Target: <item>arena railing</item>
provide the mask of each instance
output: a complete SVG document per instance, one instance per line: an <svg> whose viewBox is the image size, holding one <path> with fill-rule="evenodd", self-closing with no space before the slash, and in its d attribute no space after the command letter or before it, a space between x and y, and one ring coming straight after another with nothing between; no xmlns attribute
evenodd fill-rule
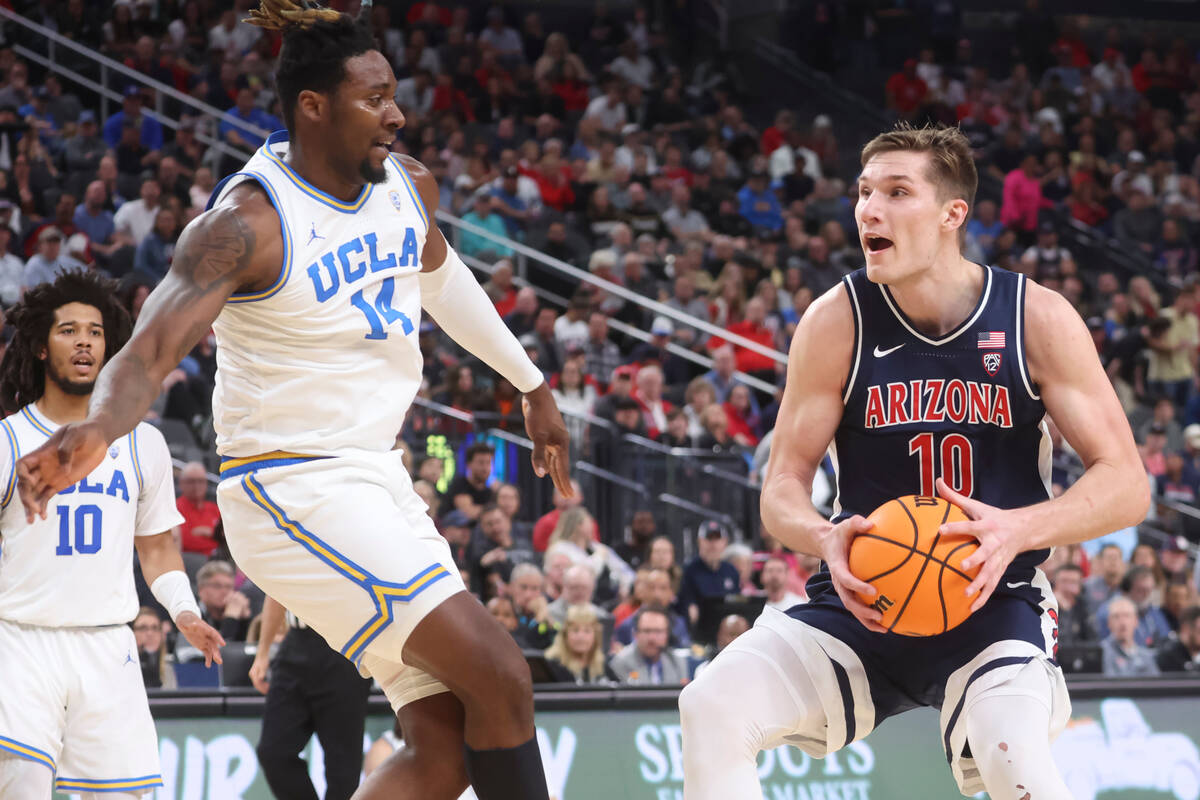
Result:
<svg viewBox="0 0 1200 800"><path fill-rule="evenodd" d="M110 99L120 106L123 96L111 87L114 75L119 76L127 83L133 83L153 89L155 93L155 109L144 111L147 115L171 129L177 129L180 123L163 111L164 96L192 110L203 117L232 123L245 130L259 136L266 137L270 132L239 119L207 103L198 100L123 64L57 33L0 5L0 19L19 25L32 35L30 44L36 44L39 37L46 42L46 53L40 53L19 42L13 42L11 46L16 54L42 66L97 94L101 103L99 118L102 124L108 117ZM93 63L98 71L99 81L63 64L59 58L59 48L65 49ZM225 155L244 160L250 158L250 154L198 129L196 138Z"/></svg>
<svg viewBox="0 0 1200 800"><path fill-rule="evenodd" d="M669 353L708 369L713 369L713 359L707 356L673 342L668 342L665 348ZM531 282L526 278L514 275L514 284L521 288L528 287L533 289L538 298L564 309L568 303L567 299ZM609 328L621 334L642 342L647 342L652 338L649 332L614 318L609 318ZM752 388L770 396L774 394L776 386L757 377L735 370L734 377ZM489 276L494 273L496 266L474 256L463 256L464 263Z"/></svg>
<svg viewBox="0 0 1200 800"><path fill-rule="evenodd" d="M646 508L655 512L662 532L670 536L684 559L694 553L694 540L684 534L708 519L721 523L737 539L753 540L758 528L758 485L726 467L731 460L696 449L666 447L641 437L620 434L614 423L589 415L575 415L568 411L563 416L587 422L584 440L572 443L580 448L571 455L572 475L580 482L586 505L597 521L606 543L617 544L634 511ZM522 507L534 518L549 506L550 483L534 475L529 459L533 444L514 428L518 418L480 412L470 413L420 397L414 399L414 409L420 418L416 427L407 422L402 437L414 458L433 455L447 461L463 451L469 442L483 439L497 446L500 470L512 480L523 496ZM593 449L590 445L593 432L618 443L607 462L582 455Z"/></svg>
<svg viewBox="0 0 1200 800"><path fill-rule="evenodd" d="M437 212L437 220L452 227L452 243L458 248L461 232L465 231L513 251L514 274L527 279L528 261L533 261L579 283L586 283L624 300L635 304L654 314L670 318L679 324L699 330L766 357L780 364L787 365L786 354L726 330L709 322L685 313L579 268L559 259L547 255L518 241L499 235L464 220L440 208Z"/></svg>

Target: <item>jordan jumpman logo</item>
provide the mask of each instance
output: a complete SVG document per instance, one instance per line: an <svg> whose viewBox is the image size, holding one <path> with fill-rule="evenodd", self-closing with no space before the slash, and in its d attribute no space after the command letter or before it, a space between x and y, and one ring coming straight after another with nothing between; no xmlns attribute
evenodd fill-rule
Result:
<svg viewBox="0 0 1200 800"><path fill-rule="evenodd" d="M310 223L312 227L311 226L311 231L310 238L307 244L310 244L314 241L318 239L325 239L325 237L318 234L315 230L315 223Z"/></svg>
<svg viewBox="0 0 1200 800"><path fill-rule="evenodd" d="M121 665L123 666L126 664L131 664L135 663L130 652L128 650L125 662Z"/></svg>

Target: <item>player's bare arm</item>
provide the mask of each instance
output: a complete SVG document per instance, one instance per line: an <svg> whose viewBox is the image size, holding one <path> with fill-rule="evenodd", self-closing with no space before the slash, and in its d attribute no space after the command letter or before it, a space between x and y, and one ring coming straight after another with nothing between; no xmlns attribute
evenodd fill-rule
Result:
<svg viewBox="0 0 1200 800"><path fill-rule="evenodd" d="M285 609L279 602L268 596L264 602L261 618L260 633L257 652L249 671L249 677L256 690L265 695L269 689L268 671L271 647L276 637L286 629Z"/></svg>
<svg viewBox="0 0 1200 800"><path fill-rule="evenodd" d="M540 477L549 474L559 492L568 497L573 495L569 474L569 437L548 385L543 380L537 387L525 392L522 400L527 432L534 445L532 460L535 471ZM436 179L421 163L407 156L399 157L416 186L431 222L422 254L422 273L429 273L442 269L449 255L449 247L442 233L432 221L439 202L439 192ZM445 329L449 320L438 319L439 324Z"/></svg>
<svg viewBox="0 0 1200 800"><path fill-rule="evenodd" d="M203 214L186 227L177 246L170 272L146 301L132 339L105 367L95 384L87 421L62 426L43 446L18 461L19 492L30 521L36 513L44 516L46 503L54 493L86 476L100 463L110 442L130 431L140 421L160 391L163 379L207 332L232 293L266 288L278 278L283 253L278 218L263 189L252 182L244 182L229 193L233 202Z"/></svg>
<svg viewBox="0 0 1200 800"><path fill-rule="evenodd" d="M173 571L184 572L184 564L171 532L167 531L159 534L135 537L135 546L143 575L148 585L153 585L160 576ZM182 611L174 620L177 627L190 643L204 654L206 666L213 662L222 663L220 648L226 643L218 632L202 620L192 611Z"/></svg>
<svg viewBox="0 0 1200 800"><path fill-rule="evenodd" d="M1078 313L1059 294L1029 282L1025 306L1026 356L1031 378L1038 387L1048 414L1086 466L1084 474L1059 497L1024 508L1001 510L956 494L939 479L939 493L961 506L973 521L944 525L946 532L968 532L980 539L980 549L962 563L966 569L982 563L980 574L967 590L969 596L979 592L971 611L983 606L1011 560L1020 552L1084 541L1142 522L1150 503L1149 485L1128 422L1098 357L1092 339Z"/></svg>
<svg viewBox="0 0 1200 800"><path fill-rule="evenodd" d="M850 301L841 283L816 300L801 319L789 350L788 374L761 494L760 511L765 528L786 546L796 551L820 556L828 566L835 587L846 608L870 629L883 632L879 612L863 604L854 593L874 596L874 588L854 577L849 571L847 556L850 539L857 533L870 529L870 522L857 515L835 525L818 513L811 500L813 478L843 415L843 394L853 361L854 325Z"/></svg>

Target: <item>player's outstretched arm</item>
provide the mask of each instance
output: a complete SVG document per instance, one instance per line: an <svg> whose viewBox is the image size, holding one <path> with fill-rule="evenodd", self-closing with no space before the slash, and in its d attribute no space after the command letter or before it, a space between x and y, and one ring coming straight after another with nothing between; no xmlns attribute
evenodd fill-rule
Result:
<svg viewBox="0 0 1200 800"><path fill-rule="evenodd" d="M816 300L801 319L789 351L787 381L773 438L760 499L761 518L766 529L790 549L822 557L828 567L835 586L844 604L866 627L879 632L886 631L878 622L882 614L860 602L854 592L874 596L875 589L849 573L847 553L851 537L870 528L870 523L859 515L834 525L817 511L811 500L813 478L840 423L844 407L843 392L852 367L855 336L851 305L844 286L839 284Z"/></svg>
<svg viewBox="0 0 1200 800"><path fill-rule="evenodd" d="M172 533L168 531L164 533L135 537L135 546L143 575L154 596L167 610L176 626L189 642L204 654L207 667L214 661L221 663L220 647L226 643L218 632L200 619L200 611L191 590L182 559Z"/></svg>
<svg viewBox="0 0 1200 800"><path fill-rule="evenodd" d="M534 445L533 466L539 476L550 475L558 491L569 498L573 493L569 480L568 434L551 392L542 375L496 311L494 306L472 274L435 225L431 223L422 255L421 293L423 307L449 336L506 378L521 392L527 431ZM402 155L404 165L417 187L432 223L439 195L436 179L416 160Z"/></svg>
<svg viewBox="0 0 1200 800"><path fill-rule="evenodd" d="M1020 552L1085 541L1141 522L1150 506L1149 483L1126 418L1081 317L1063 297L1052 291L1028 282L1025 312L1025 352L1030 374L1050 417L1085 465L1085 472L1062 496L1020 509L1001 510L956 494L939 479L939 494L960 505L973 521L943 525L945 532L967 532L980 539L980 549L962 562L966 569L982 563L980 574L967 590L968 596L980 592L971 611L983 606L1011 560Z"/></svg>
<svg viewBox="0 0 1200 800"><path fill-rule="evenodd" d="M176 247L171 270L146 301L130 342L105 365L96 383L87 421L62 426L44 445L18 461L19 492L29 518L43 513L49 496L86 476L101 462L110 443L136 426L159 393L163 379L207 332L231 294L236 291L250 291L271 286L283 265L278 216L260 186L245 182L230 192L231 203L204 213L186 227Z"/></svg>

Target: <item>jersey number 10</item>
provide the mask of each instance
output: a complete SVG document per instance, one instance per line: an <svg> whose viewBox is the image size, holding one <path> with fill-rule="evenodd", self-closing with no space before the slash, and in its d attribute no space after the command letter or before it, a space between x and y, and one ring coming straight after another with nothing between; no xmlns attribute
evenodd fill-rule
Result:
<svg viewBox="0 0 1200 800"><path fill-rule="evenodd" d="M929 497L936 496L935 478L939 472L951 489L967 497L971 496L973 489L973 455L971 441L961 434L953 433L945 435L937 447L934 433L923 433L909 439L909 454L917 456L919 460L920 482L920 495Z"/></svg>
<svg viewBox="0 0 1200 800"><path fill-rule="evenodd" d="M61 556L69 556L76 552L82 554L95 554L101 549L102 511L97 505L87 504L75 508L73 514L70 508L61 505L56 508L59 520L59 541L54 554ZM74 544L72 549L72 537Z"/></svg>

